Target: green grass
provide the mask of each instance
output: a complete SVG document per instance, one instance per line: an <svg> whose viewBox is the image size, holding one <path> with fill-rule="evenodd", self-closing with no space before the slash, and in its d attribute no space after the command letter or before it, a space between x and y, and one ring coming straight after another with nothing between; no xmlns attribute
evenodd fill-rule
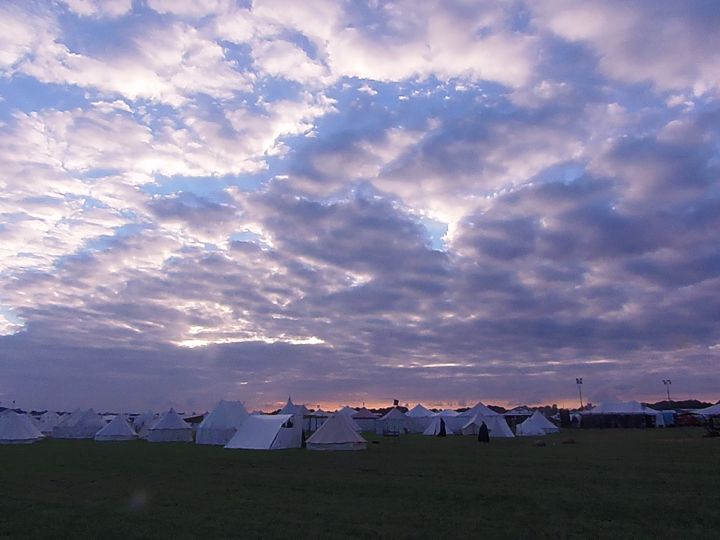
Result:
<svg viewBox="0 0 720 540"><path fill-rule="evenodd" d="M532 447L533 438L494 441L482 446L471 437L436 438L417 436L381 439L363 452L312 452L299 450L264 452L228 450L184 444L115 443L51 440L27 446L0 446L0 538L42 537L47 538L347 538L717 538L720 531L720 439L704 439L700 429L578 431L546 437L547 447ZM559 444L570 436L577 444Z"/></svg>

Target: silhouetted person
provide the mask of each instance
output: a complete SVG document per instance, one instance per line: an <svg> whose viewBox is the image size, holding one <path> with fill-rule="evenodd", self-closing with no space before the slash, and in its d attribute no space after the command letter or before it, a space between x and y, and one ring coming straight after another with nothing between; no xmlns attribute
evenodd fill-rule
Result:
<svg viewBox="0 0 720 540"><path fill-rule="evenodd" d="M489 435L489 431L485 423L483 422L480 427L478 433L478 442L485 443L489 443L490 441Z"/></svg>
<svg viewBox="0 0 720 540"><path fill-rule="evenodd" d="M440 428L439 432L437 436L440 437L444 437L447 435L446 431L446 427L445 423L443 419L441 419L440 422Z"/></svg>

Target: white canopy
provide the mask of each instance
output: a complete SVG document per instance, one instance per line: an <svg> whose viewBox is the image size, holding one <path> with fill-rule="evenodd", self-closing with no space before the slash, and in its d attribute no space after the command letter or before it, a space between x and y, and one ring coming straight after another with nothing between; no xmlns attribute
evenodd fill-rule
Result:
<svg viewBox="0 0 720 540"><path fill-rule="evenodd" d="M479 414L486 417L493 416L500 416L500 414L496 412L489 408L481 402L478 402L475 406L464 412L460 413L460 416L472 418Z"/></svg>
<svg viewBox="0 0 720 540"><path fill-rule="evenodd" d="M515 436L503 416L496 413L494 416L484 416L479 414L475 416L462 427L462 435L477 435L482 424L484 422L488 429L490 438L510 438Z"/></svg>
<svg viewBox="0 0 720 540"><path fill-rule="evenodd" d="M37 429L29 417L24 414L19 414L14 411L9 411L4 414L0 415L0 444L28 444L44 438L43 434Z"/></svg>
<svg viewBox="0 0 720 540"><path fill-rule="evenodd" d="M114 417L112 421L96 433L95 438L96 441L125 441L137 439L137 435L124 415L119 414Z"/></svg>
<svg viewBox="0 0 720 540"><path fill-rule="evenodd" d="M248 416L249 416L243 404L239 401L220 401L213 411L201 422L197 430L196 437L196 443L201 444L224 445L231 439Z"/></svg>
<svg viewBox="0 0 720 540"><path fill-rule="evenodd" d="M453 435L454 433L450 427L446 417L438 416L434 416L427 427L423 432L423 435L436 436L440 434L441 430L441 427L444 423L446 435Z"/></svg>
<svg viewBox="0 0 720 540"><path fill-rule="evenodd" d="M421 418L430 417L434 415L434 413L426 408L422 404L418 404L405 414L411 418Z"/></svg>
<svg viewBox="0 0 720 540"><path fill-rule="evenodd" d="M286 404L281 410L279 414L289 414L294 415L301 416L308 414L308 409L303 405L295 405L292 401L290 395Z"/></svg>
<svg viewBox="0 0 720 540"><path fill-rule="evenodd" d="M336 413L327 420L307 441L307 448L310 450L361 450L366 448L367 441L357 433L350 418L346 415L340 413Z"/></svg>
<svg viewBox="0 0 720 540"><path fill-rule="evenodd" d="M47 411L38 419L37 424L38 429L44 434L48 434L52 432L55 426L61 421L61 417L57 413L53 411Z"/></svg>
<svg viewBox="0 0 720 540"><path fill-rule="evenodd" d="M610 414L625 415L640 414L653 416L659 414L659 411L653 409L636 401L632 400L627 402L619 401L607 401L595 407L589 411L584 412L581 414Z"/></svg>
<svg viewBox="0 0 720 540"><path fill-rule="evenodd" d="M516 426L516 434L519 436L540 436L559 431L559 428L538 411L536 411L527 419Z"/></svg>
<svg viewBox="0 0 720 540"><path fill-rule="evenodd" d="M101 416L92 409L82 410L78 409L69 415L63 418L55 427L52 432L52 437L57 438L68 438L72 439L93 438L97 432L106 426Z"/></svg>
<svg viewBox="0 0 720 540"><path fill-rule="evenodd" d="M148 429L147 440L151 442L192 442L192 427L184 421L180 415L172 408L164 414Z"/></svg>
<svg viewBox="0 0 720 540"><path fill-rule="evenodd" d="M252 415L248 417L225 447L231 449L261 449L266 450L273 449L300 448L302 441L302 427L300 423L293 421L293 415L279 414L275 415Z"/></svg>
<svg viewBox="0 0 720 540"><path fill-rule="evenodd" d="M720 403L706 408L696 410L691 413L704 416L715 416L720 415Z"/></svg>

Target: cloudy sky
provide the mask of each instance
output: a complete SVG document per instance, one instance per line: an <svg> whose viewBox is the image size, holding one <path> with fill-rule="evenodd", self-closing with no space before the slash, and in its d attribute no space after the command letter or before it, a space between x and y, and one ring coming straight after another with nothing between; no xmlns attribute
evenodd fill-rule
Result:
<svg viewBox="0 0 720 540"><path fill-rule="evenodd" d="M313 405L403 402L460 405L480 399L497 404L575 403L575 377L584 377L587 398L662 399L662 378L671 378L674 397L720 398L720 7L716 0L570 2L559 0L456 1L256 0L4 0L0 5L0 403L31 407L120 409L207 408L220 398L242 399L251 407L272 407L288 397Z"/></svg>

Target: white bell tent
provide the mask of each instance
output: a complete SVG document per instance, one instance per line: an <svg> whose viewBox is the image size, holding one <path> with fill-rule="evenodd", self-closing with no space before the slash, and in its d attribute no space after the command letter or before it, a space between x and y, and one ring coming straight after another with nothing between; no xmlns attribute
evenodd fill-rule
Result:
<svg viewBox="0 0 720 540"><path fill-rule="evenodd" d="M454 435L453 431L449 425L448 418L440 416L433 416L427 428L423 431L423 435L432 436L436 436L440 435L444 425L444 431L446 435Z"/></svg>
<svg viewBox="0 0 720 540"><path fill-rule="evenodd" d="M184 421L180 415L172 408L164 414L149 428L147 438L148 442L192 442L193 438L192 427Z"/></svg>
<svg viewBox="0 0 720 540"><path fill-rule="evenodd" d="M115 441L127 441L137 439L137 434L132 427L124 415L118 414L105 427L98 431L95 436L95 440L104 442Z"/></svg>
<svg viewBox="0 0 720 540"><path fill-rule="evenodd" d="M0 444L27 444L35 442L43 438L43 434L39 431L32 421L29 416L12 411L9 411L4 414L0 415Z"/></svg>
<svg viewBox="0 0 720 540"><path fill-rule="evenodd" d="M558 432L559 428L547 419L543 414L536 410L528 419L517 425L516 430L516 436L542 436L551 433Z"/></svg>
<svg viewBox="0 0 720 540"><path fill-rule="evenodd" d="M212 412L205 417L198 427L196 434L196 444L221 445L226 445L249 415L243 404L239 401L223 401L219 402Z"/></svg>
<svg viewBox="0 0 720 540"><path fill-rule="evenodd" d="M490 438L511 438L515 436L503 416L496 413L495 416L485 416L478 414L470 420L463 426L461 431L463 435L478 435L480 427L483 423L487 426Z"/></svg>
<svg viewBox="0 0 720 540"><path fill-rule="evenodd" d="M328 450L332 451L347 450L362 450L366 448L367 442L354 428L351 418L346 415L340 413L336 413L327 420L307 441L307 448L310 450Z"/></svg>
<svg viewBox="0 0 720 540"><path fill-rule="evenodd" d="M92 409L82 410L78 409L69 415L64 417L54 428L51 435L53 438L74 439L90 439L94 438L95 434L106 425L101 416Z"/></svg>

